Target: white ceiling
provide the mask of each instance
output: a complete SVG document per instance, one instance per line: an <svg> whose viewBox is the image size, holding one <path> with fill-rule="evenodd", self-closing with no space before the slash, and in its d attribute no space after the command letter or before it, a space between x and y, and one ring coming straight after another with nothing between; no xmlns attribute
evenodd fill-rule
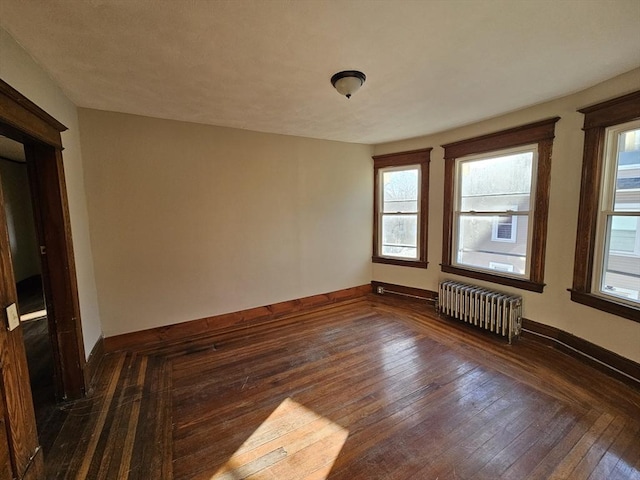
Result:
<svg viewBox="0 0 640 480"><path fill-rule="evenodd" d="M43 66L78 106L267 132L362 143L379 143L427 134L476 121L571 93L640 66L640 0L297 0L123 0L119 1L79 0L49 1L0 0L0 24ZM360 69L368 76L364 87L349 100L338 95L329 82L333 73L346 69Z"/></svg>

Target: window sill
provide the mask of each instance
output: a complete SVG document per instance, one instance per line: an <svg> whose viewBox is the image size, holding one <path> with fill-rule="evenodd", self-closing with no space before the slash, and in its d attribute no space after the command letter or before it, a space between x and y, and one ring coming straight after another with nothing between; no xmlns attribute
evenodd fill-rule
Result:
<svg viewBox="0 0 640 480"><path fill-rule="evenodd" d="M542 293L545 285L544 283L538 283L528 280L502 276L484 272L466 269L449 265L441 264L441 268L442 272L449 273L476 279L509 286L538 293Z"/></svg>
<svg viewBox="0 0 640 480"><path fill-rule="evenodd" d="M372 262L375 263L387 264L392 265L426 269L428 264L427 262L418 260L407 260L376 256L372 256Z"/></svg>
<svg viewBox="0 0 640 480"><path fill-rule="evenodd" d="M571 294L571 300L578 303L615 315L634 321L640 322L640 309L629 305L613 301L593 294L570 289L568 289Z"/></svg>

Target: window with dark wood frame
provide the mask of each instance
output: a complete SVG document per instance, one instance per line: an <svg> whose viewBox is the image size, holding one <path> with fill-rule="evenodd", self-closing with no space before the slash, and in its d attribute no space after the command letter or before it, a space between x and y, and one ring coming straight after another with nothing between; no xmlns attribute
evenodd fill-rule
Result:
<svg viewBox="0 0 640 480"><path fill-rule="evenodd" d="M578 110L585 115L583 129L585 133L581 187L574 265L573 286L570 290L573 301L616 315L640 322L640 309L622 302L617 302L612 298L597 295L592 292L592 288L597 244L596 239L599 208L600 204L603 172L605 165L605 144L608 128L635 120L640 119L640 91Z"/></svg>
<svg viewBox="0 0 640 480"><path fill-rule="evenodd" d="M444 199L442 271L458 275L515 287L536 292L542 292L544 287L544 276L550 177L552 147L556 123L561 117L555 117L549 119L482 136L444 145L445 155L445 184ZM528 145L537 145L537 169L535 173L535 190L532 194L533 211L531 224L529 278L516 278L480 270L468 269L454 264L453 260L454 204L455 206L456 159L469 156L500 151Z"/></svg>
<svg viewBox="0 0 640 480"><path fill-rule="evenodd" d="M373 251L372 262L420 268L427 268L428 205L429 165L431 148L374 156L374 208L373 231ZM419 169L417 203L417 211L416 254L415 258L403 258L399 256L383 254L382 245L383 241L381 218L384 214L383 207L383 191L381 187L381 173L388 169L400 169L414 166Z"/></svg>

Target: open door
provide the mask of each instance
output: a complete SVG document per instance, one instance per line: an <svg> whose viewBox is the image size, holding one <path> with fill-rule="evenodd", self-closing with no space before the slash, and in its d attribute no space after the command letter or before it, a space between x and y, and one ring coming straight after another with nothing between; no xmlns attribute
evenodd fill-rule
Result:
<svg viewBox="0 0 640 480"><path fill-rule="evenodd" d="M43 478L43 457L38 440L25 350L22 331L16 306L17 298L2 191L0 186L0 404L2 419L0 427L0 479L36 479Z"/></svg>

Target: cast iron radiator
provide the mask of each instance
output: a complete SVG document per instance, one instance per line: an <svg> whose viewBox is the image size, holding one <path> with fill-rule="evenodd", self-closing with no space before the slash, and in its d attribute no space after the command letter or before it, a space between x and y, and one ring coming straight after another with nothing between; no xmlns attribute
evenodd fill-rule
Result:
<svg viewBox="0 0 640 480"><path fill-rule="evenodd" d="M444 281L439 284L438 303L438 312L508 338L509 344L520 335L522 323L522 296L507 294L481 287L452 281Z"/></svg>

